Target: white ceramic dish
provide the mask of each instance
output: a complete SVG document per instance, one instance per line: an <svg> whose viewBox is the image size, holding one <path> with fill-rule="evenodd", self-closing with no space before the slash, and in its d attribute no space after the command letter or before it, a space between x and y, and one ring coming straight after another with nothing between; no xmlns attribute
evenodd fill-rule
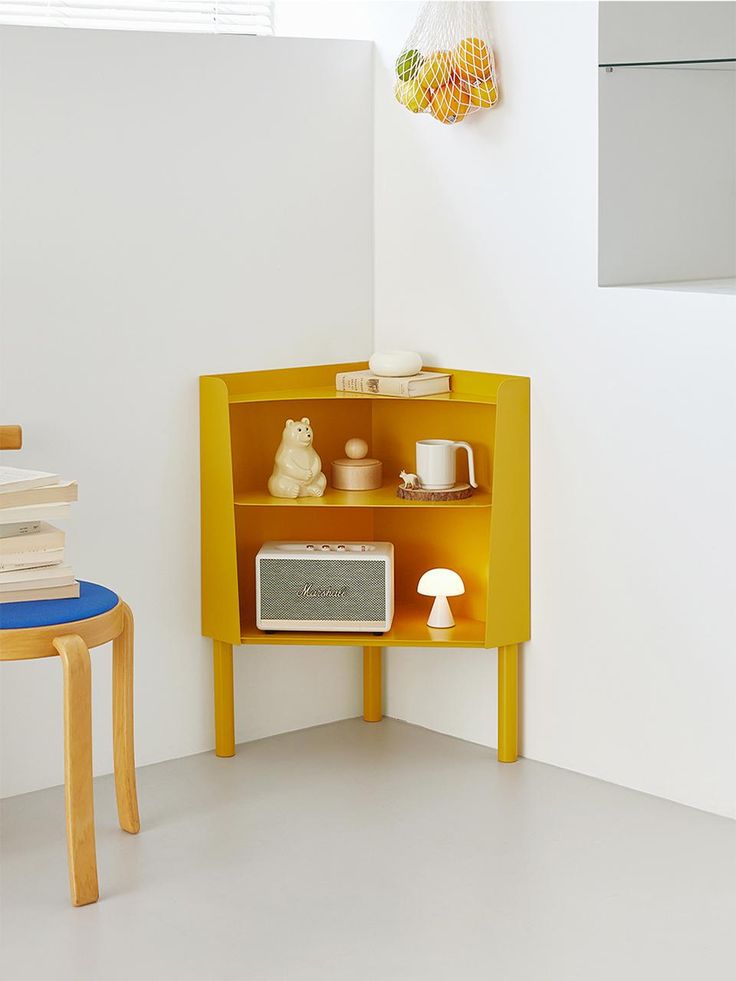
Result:
<svg viewBox="0 0 736 981"><path fill-rule="evenodd" d="M422 359L420 353L409 351L386 351L373 353L369 361L369 367L375 375L386 377L407 377L418 374L422 368Z"/></svg>

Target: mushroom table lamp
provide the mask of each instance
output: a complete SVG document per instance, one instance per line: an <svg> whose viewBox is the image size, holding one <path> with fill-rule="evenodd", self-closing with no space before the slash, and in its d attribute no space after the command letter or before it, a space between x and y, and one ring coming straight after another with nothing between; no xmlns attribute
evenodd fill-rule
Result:
<svg viewBox="0 0 736 981"><path fill-rule="evenodd" d="M455 623L447 597L460 595L465 592L463 580L456 572L445 568L437 568L426 571L421 577L417 587L418 594L436 597L427 622L428 627L445 628L453 627Z"/></svg>

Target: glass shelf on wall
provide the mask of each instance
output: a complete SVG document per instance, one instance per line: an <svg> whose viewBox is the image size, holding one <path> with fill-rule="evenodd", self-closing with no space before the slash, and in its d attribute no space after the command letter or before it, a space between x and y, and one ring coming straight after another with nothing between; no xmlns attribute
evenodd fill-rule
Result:
<svg viewBox="0 0 736 981"><path fill-rule="evenodd" d="M681 292L727 294L736 295L736 277L727 278L690 280L644 283L617 284L619 288L643 289Z"/></svg>
<svg viewBox="0 0 736 981"><path fill-rule="evenodd" d="M599 64L599 68L605 69L608 73L616 69L632 68L637 69L660 69L726 71L736 72L736 58L722 58L718 59L698 59L642 62L606 63Z"/></svg>

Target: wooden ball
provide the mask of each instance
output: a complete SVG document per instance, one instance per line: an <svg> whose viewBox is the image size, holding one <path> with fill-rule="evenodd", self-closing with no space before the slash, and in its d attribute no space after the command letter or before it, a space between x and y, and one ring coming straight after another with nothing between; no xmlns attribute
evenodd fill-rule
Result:
<svg viewBox="0 0 736 981"><path fill-rule="evenodd" d="M345 445L345 453L347 458L355 460L362 459L367 455L368 449L368 444L363 438L350 438Z"/></svg>

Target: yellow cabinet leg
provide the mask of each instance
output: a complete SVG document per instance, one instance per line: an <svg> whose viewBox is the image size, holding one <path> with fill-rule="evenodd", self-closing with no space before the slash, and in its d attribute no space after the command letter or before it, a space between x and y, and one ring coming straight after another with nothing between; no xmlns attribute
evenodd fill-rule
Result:
<svg viewBox="0 0 736 981"><path fill-rule="evenodd" d="M517 761L518 751L518 645L514 644L498 648L498 761L508 763Z"/></svg>
<svg viewBox="0 0 736 981"><path fill-rule="evenodd" d="M363 719L368 722L379 722L382 718L382 660L380 647L364 647L363 652L363 694L364 706Z"/></svg>
<svg viewBox="0 0 736 981"><path fill-rule="evenodd" d="M220 757L231 757L235 755L234 711L233 678L233 653L231 644L215 640L213 644L214 664L214 694L216 755Z"/></svg>

